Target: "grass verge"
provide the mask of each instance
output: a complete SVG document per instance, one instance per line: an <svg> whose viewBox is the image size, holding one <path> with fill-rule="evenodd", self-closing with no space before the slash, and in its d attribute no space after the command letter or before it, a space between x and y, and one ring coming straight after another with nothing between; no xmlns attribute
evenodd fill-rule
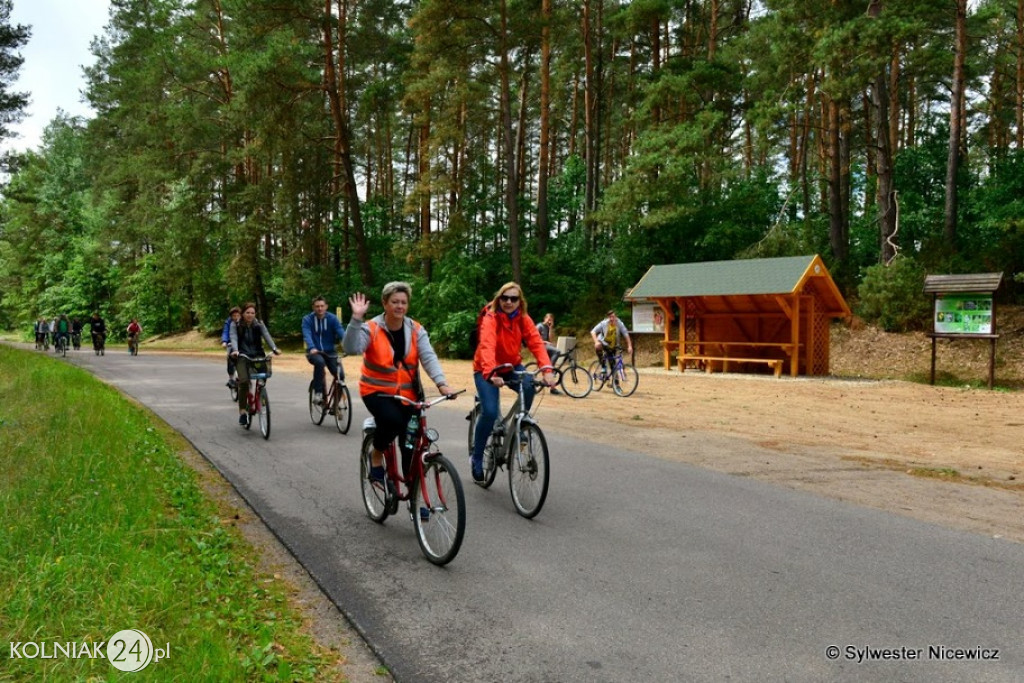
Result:
<svg viewBox="0 0 1024 683"><path fill-rule="evenodd" d="M0 680L120 680L124 675L103 658L26 656L37 652L35 647L12 649L11 643L45 643L41 653L54 654L54 643L100 644L122 629L143 630L156 648L170 646L167 657L146 667L147 681L343 681L335 653L322 649L304 630L300 615L288 602L288 586L259 574L253 564L253 551L203 494L194 472L180 460L172 446L173 432L142 409L80 369L37 354L0 347Z"/></svg>

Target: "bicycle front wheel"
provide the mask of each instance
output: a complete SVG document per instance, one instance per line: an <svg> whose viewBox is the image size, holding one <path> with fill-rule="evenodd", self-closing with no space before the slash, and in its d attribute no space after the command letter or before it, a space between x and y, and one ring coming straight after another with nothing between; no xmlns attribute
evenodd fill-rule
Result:
<svg viewBox="0 0 1024 683"><path fill-rule="evenodd" d="M590 373L583 368L573 363L562 371L560 381L560 385L563 391L572 398L585 398L593 390L593 379Z"/></svg>
<svg viewBox="0 0 1024 683"><path fill-rule="evenodd" d="M271 416L270 405L267 392L265 388L260 388L259 393L260 402L258 414L259 414L260 431L264 439L268 439L271 431Z"/></svg>
<svg viewBox="0 0 1024 683"><path fill-rule="evenodd" d="M422 551L428 560L438 566L448 564L457 554L464 538L466 519L464 493L458 474L448 459L439 454L430 457L424 464L423 479L417 483L412 500L412 513L418 541Z"/></svg>
<svg viewBox="0 0 1024 683"><path fill-rule="evenodd" d="M639 378L637 369L630 364L624 364L617 369L612 378L612 387L615 394L621 397L627 397L633 394L636 390Z"/></svg>
<svg viewBox="0 0 1024 683"><path fill-rule="evenodd" d="M334 400L334 417L336 428L340 433L346 434L349 430L352 418L351 409L351 398L349 390L346 385L340 384L335 385Z"/></svg>
<svg viewBox="0 0 1024 683"><path fill-rule="evenodd" d="M520 424L519 432L510 439L507 462L509 477L509 486L515 508L520 515L528 519L535 517L540 511L545 501L549 485L549 455L545 437L538 425L524 422Z"/></svg>
<svg viewBox="0 0 1024 683"><path fill-rule="evenodd" d="M373 445L373 434L367 434L363 440L360 453L360 482L364 506L370 519L379 523L383 522L389 513L388 495L385 483L375 481L371 478L370 473L372 463Z"/></svg>
<svg viewBox="0 0 1024 683"><path fill-rule="evenodd" d="M322 404L318 404L315 400L315 392L311 383L308 392L308 401L310 420L316 425L322 424L326 412Z"/></svg>
<svg viewBox="0 0 1024 683"><path fill-rule="evenodd" d="M593 390L599 391L604 387L606 380L605 371L600 361L596 360L589 365L588 372L592 379Z"/></svg>

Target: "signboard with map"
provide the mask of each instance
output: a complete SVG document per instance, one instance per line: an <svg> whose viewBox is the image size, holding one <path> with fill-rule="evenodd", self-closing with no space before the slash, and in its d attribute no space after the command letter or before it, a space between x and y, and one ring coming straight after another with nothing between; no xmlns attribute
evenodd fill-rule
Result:
<svg viewBox="0 0 1024 683"><path fill-rule="evenodd" d="M935 298L934 327L936 334L992 334L992 318L993 296L984 294L940 294Z"/></svg>

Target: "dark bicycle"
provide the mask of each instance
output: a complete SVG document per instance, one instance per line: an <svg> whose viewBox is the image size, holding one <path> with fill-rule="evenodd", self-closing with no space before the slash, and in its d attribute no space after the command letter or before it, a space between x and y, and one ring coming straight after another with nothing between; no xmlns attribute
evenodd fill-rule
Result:
<svg viewBox="0 0 1024 683"><path fill-rule="evenodd" d="M336 373L321 400L317 401L312 382L309 384L308 395L309 413L312 422L317 425L321 424L329 412L334 418L336 429L343 434L348 433L352 418L350 391L342 378L342 365L338 363ZM333 359L337 359L337 355L323 354Z"/></svg>
<svg viewBox="0 0 1024 683"><path fill-rule="evenodd" d="M517 377L518 383L516 399L504 417L496 421L485 446L482 463L484 479L476 483L483 488L487 488L493 483L498 469L504 466L508 470L509 488L514 506L518 514L528 519L535 517L540 511L545 501L549 486L549 452L544 434L532 415L525 410L524 378L535 374L526 370L516 371L511 364L503 364L494 369L498 372L511 370ZM474 451L476 426L482 416L482 407L477 396L475 404L469 415L468 450L471 458Z"/></svg>
<svg viewBox="0 0 1024 683"><path fill-rule="evenodd" d="M577 362L577 347L574 346L569 352L560 353L552 368L558 377L557 385L569 396L575 398L584 398L590 394L593 388L593 379L590 372ZM540 369L536 362L530 362L524 368L533 375Z"/></svg>

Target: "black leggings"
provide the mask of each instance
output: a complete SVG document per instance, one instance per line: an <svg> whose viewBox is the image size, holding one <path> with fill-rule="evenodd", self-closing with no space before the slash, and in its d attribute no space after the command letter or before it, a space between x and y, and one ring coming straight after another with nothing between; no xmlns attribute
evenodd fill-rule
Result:
<svg viewBox="0 0 1024 683"><path fill-rule="evenodd" d="M376 425L373 440L373 445L375 449L382 452L387 450L388 446L396 439L404 435L406 427L414 413L414 408L388 394L374 393L362 397L364 404L375 420ZM412 453L404 448L404 437L400 442L402 457L403 474L408 471Z"/></svg>

